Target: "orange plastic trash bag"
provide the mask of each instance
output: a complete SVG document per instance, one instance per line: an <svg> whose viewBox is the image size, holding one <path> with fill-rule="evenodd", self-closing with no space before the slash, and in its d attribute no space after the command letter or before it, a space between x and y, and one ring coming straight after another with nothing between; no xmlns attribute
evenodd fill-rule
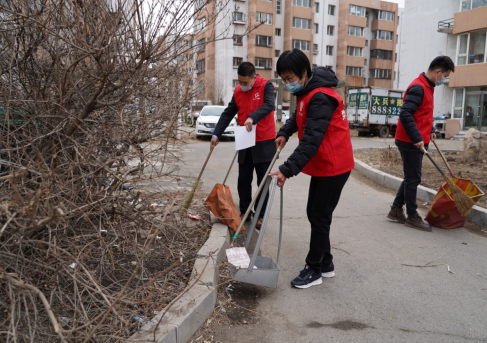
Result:
<svg viewBox="0 0 487 343"><path fill-rule="evenodd" d="M229 227L235 233L240 224L240 217L233 200L229 187L221 184L216 184L212 191L206 200L205 204L213 214Z"/></svg>
<svg viewBox="0 0 487 343"><path fill-rule="evenodd" d="M467 220L471 210L461 213L456 206L449 186L445 183L443 183L440 188L434 200L431 205L425 220L431 225L445 229L454 229L463 226ZM458 186L476 203L484 194L470 179L454 178L451 180Z"/></svg>

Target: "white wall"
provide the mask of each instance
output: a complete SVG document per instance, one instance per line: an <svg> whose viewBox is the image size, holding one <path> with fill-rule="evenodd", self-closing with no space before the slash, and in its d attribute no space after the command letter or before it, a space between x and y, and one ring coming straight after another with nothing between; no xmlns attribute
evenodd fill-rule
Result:
<svg viewBox="0 0 487 343"><path fill-rule="evenodd" d="M399 79L400 79L399 75L400 71L399 70L401 55L400 51L401 51L402 40L403 28L403 22L404 8L399 8L398 11L398 15L399 19L398 23L397 30L398 39L396 43L396 50L397 58L395 61L394 72L395 70L395 77L393 89L394 89L403 90L399 88Z"/></svg>
<svg viewBox="0 0 487 343"><path fill-rule="evenodd" d="M333 70L336 70L337 41L338 29L339 0L314 0L320 3L319 13L314 13L314 23L319 23L319 34L314 33L314 28L313 26L314 40L314 44L318 44L319 53L317 55L313 55L313 61L310 63L320 66L326 66L328 65L333 66ZM331 25L335 26L334 36L327 36L327 26ZM333 56L326 55L326 46L330 45L333 46ZM333 16L328 14L328 5L335 5L335 11Z"/></svg>
<svg viewBox="0 0 487 343"><path fill-rule="evenodd" d="M453 18L455 13L459 11L459 0L406 0L403 16L399 64L399 74L397 82L398 89L402 90L406 90L409 84L422 72L426 71L431 61L439 55L446 55L450 57L455 61L456 45L457 41L456 36L437 32L439 21ZM445 85L435 89L435 101L434 116L451 112L453 90Z"/></svg>

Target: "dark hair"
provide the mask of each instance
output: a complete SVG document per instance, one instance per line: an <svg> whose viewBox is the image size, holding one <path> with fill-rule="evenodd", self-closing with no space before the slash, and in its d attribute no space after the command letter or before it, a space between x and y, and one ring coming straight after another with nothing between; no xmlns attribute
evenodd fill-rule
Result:
<svg viewBox="0 0 487 343"><path fill-rule="evenodd" d="M284 72L288 71L294 73L301 79L303 75L303 71L307 70L308 77L312 76L311 75L311 68L309 60L307 56L300 50L295 48L294 50L288 51L283 52L277 61L276 70L279 76Z"/></svg>
<svg viewBox="0 0 487 343"><path fill-rule="evenodd" d="M250 62L243 62L239 65L238 70L238 75L246 77L253 77L255 74L255 69L254 65Z"/></svg>
<svg viewBox="0 0 487 343"><path fill-rule="evenodd" d="M454 72L455 68L455 66L453 62L450 57L446 56L438 56L431 62L428 70L432 71L433 70L437 69L441 69L443 73L449 71Z"/></svg>

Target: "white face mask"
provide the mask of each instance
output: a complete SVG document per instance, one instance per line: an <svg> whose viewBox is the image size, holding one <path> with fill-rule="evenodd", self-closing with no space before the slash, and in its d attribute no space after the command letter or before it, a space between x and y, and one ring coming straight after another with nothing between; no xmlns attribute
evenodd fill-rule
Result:
<svg viewBox="0 0 487 343"><path fill-rule="evenodd" d="M251 85L247 86L241 86L240 84L240 86L242 90L242 91L247 92L251 90L255 82L255 78L254 81Z"/></svg>
<svg viewBox="0 0 487 343"><path fill-rule="evenodd" d="M436 75L436 79L435 84L436 86L440 86L444 84L445 83L447 79L444 77L443 76L441 72L440 74L442 78L439 81L438 79L438 75Z"/></svg>

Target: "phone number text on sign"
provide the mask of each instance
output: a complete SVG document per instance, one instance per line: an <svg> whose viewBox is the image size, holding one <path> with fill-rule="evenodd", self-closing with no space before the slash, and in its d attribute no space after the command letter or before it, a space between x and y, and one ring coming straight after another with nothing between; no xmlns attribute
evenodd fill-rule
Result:
<svg viewBox="0 0 487 343"><path fill-rule="evenodd" d="M370 114L393 115L399 116L400 112L400 107L402 104L402 98L393 98L382 96L373 96L372 99L371 110Z"/></svg>

